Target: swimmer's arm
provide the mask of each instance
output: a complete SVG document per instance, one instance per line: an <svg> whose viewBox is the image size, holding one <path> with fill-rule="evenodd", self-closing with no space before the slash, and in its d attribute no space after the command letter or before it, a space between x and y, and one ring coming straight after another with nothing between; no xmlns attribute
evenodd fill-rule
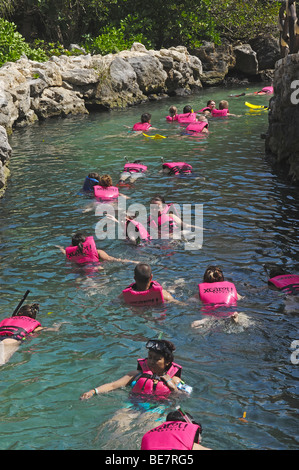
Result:
<svg viewBox="0 0 299 470"><path fill-rule="evenodd" d="M121 193L119 193L119 197L120 196L126 199L130 199L132 198Z"/></svg>
<svg viewBox="0 0 299 470"><path fill-rule="evenodd" d="M67 322L62 322L60 323L54 324L53 327L39 327L35 328L33 332L38 332L42 330L45 331L59 331L60 327L61 327L62 323L69 323Z"/></svg>
<svg viewBox="0 0 299 470"><path fill-rule="evenodd" d="M199 294L197 294L199 293L195 294L186 301L188 302L198 302L199 300Z"/></svg>
<svg viewBox="0 0 299 470"><path fill-rule="evenodd" d="M119 388L127 386L140 372L135 370L126 374L126 375L115 381L108 383L102 385L82 394L80 398L81 400L86 399L88 399L97 394L101 394L107 392L112 391Z"/></svg>
<svg viewBox="0 0 299 470"><path fill-rule="evenodd" d="M178 224L182 224L183 228L194 228L202 230L206 230L202 227L201 227L194 225L185 223L184 221L174 214L169 214L172 219Z"/></svg>
<svg viewBox="0 0 299 470"><path fill-rule="evenodd" d="M207 448L197 443L194 443L192 449L193 450L213 450L209 448Z"/></svg>
<svg viewBox="0 0 299 470"><path fill-rule="evenodd" d="M181 381L181 379L179 377L175 376L171 378L168 374L165 374L160 378L164 381L168 388L172 391L176 391L178 390L177 386Z"/></svg>
<svg viewBox="0 0 299 470"><path fill-rule="evenodd" d="M105 251L101 250L98 249L97 251L99 256L101 260L106 261L114 261L131 263L138 264L138 262L136 261L131 260L127 259L117 258L111 256L106 253Z"/></svg>
<svg viewBox="0 0 299 470"><path fill-rule="evenodd" d="M66 253L64 248L62 246L58 245L53 245L56 247L61 251L61 253L65 254Z"/></svg>
<svg viewBox="0 0 299 470"><path fill-rule="evenodd" d="M185 305L185 303L180 301L176 299L167 291L163 289L162 292L164 300L164 301L168 302L172 302L181 305Z"/></svg>

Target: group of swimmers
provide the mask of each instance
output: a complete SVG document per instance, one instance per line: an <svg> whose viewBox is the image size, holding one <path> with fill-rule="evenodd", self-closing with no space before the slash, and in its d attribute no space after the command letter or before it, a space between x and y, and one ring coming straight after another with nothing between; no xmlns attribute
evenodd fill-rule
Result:
<svg viewBox="0 0 299 470"><path fill-rule="evenodd" d="M100 262L122 262L135 264L134 275L134 282L123 289L119 296L122 302L135 307L154 306L169 302L185 305L188 301L199 302L204 306L202 313L206 318L213 315L238 322L238 315L236 311L237 303L241 298L233 282L226 281L220 266L208 266L195 294L186 302L179 301L167 291L154 279L150 265L132 260L112 256L97 247L93 237L78 232L72 237L71 244L66 247L58 247L68 260L79 265L94 264L101 267ZM174 361L175 345L171 342L160 338L147 340L146 347L148 351L147 357L137 360L137 368L128 372L117 380L97 386L81 395L82 400L126 386L131 386L131 393L146 399L154 396L159 399L166 398L173 392L186 393L190 391L181 378L182 367ZM202 426L179 407L167 414L166 422L147 432L142 438L141 449L146 450L207 450L201 444ZM43 329L36 317L39 310L38 304L19 306L11 317L6 318L0 322L0 344L1 364L6 363L27 336ZM287 295L299 293L299 275L287 273L282 270L269 272L268 285L283 292ZM149 220L149 225L155 221L160 235L164 225L170 226L176 224L184 227L182 220L173 211L169 212L171 205L166 203L163 197L157 195L151 199L151 204L157 204L158 216L157 221ZM98 173L90 173L84 182L83 190L94 192L94 196L101 200L100 191L112 186L111 176L107 175L100 177ZM215 103L211 100L201 112L212 114ZM193 322L191 326L198 329L202 326L204 319ZM135 165L129 164L125 167L126 172L137 171ZM134 225L134 230L141 238L146 239L141 233L141 227ZM125 227L135 219L127 217ZM192 110L184 109L183 115L190 114ZM144 165L137 161L140 170L144 171ZM46 329L57 331L59 326ZM169 115L176 116L171 108ZM93 188L98 186L101 188L96 192Z"/></svg>

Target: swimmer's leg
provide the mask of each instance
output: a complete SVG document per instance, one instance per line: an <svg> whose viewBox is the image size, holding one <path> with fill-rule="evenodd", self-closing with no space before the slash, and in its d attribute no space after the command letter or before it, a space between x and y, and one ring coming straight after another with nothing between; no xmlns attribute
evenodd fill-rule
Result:
<svg viewBox="0 0 299 470"><path fill-rule="evenodd" d="M196 328L201 328L206 325L206 324L209 320L209 318L205 318L201 320L198 320L194 321L191 325L191 327Z"/></svg>
<svg viewBox="0 0 299 470"><path fill-rule="evenodd" d="M19 347L21 343L21 342L14 339L7 338L0 342L0 365L3 365L9 361L9 360Z"/></svg>

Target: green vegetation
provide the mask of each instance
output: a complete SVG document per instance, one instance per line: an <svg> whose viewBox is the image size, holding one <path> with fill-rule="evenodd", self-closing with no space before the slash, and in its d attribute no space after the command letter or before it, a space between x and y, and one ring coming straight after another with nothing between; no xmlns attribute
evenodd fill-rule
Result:
<svg viewBox="0 0 299 470"><path fill-rule="evenodd" d="M41 61L46 60L52 55L69 54L68 48L71 43L76 43L88 52L102 54L113 53L130 48L133 42L141 42L148 48L160 49L183 44L190 50L200 46L205 40L220 44L222 39L247 41L261 33L277 33L277 17L281 2L269 0L190 0L183 2L176 0L152 0L146 4L139 0L0 0L0 53L0 65L7 61L15 61L24 53L28 58Z"/></svg>

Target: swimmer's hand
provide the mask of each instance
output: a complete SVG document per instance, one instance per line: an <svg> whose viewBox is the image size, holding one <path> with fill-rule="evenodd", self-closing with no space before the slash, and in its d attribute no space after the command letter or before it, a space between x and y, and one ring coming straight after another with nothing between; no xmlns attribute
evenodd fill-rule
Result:
<svg viewBox="0 0 299 470"><path fill-rule="evenodd" d="M93 389L89 391L84 393L80 396L80 400L83 400L88 399L95 395L96 394L94 389Z"/></svg>

